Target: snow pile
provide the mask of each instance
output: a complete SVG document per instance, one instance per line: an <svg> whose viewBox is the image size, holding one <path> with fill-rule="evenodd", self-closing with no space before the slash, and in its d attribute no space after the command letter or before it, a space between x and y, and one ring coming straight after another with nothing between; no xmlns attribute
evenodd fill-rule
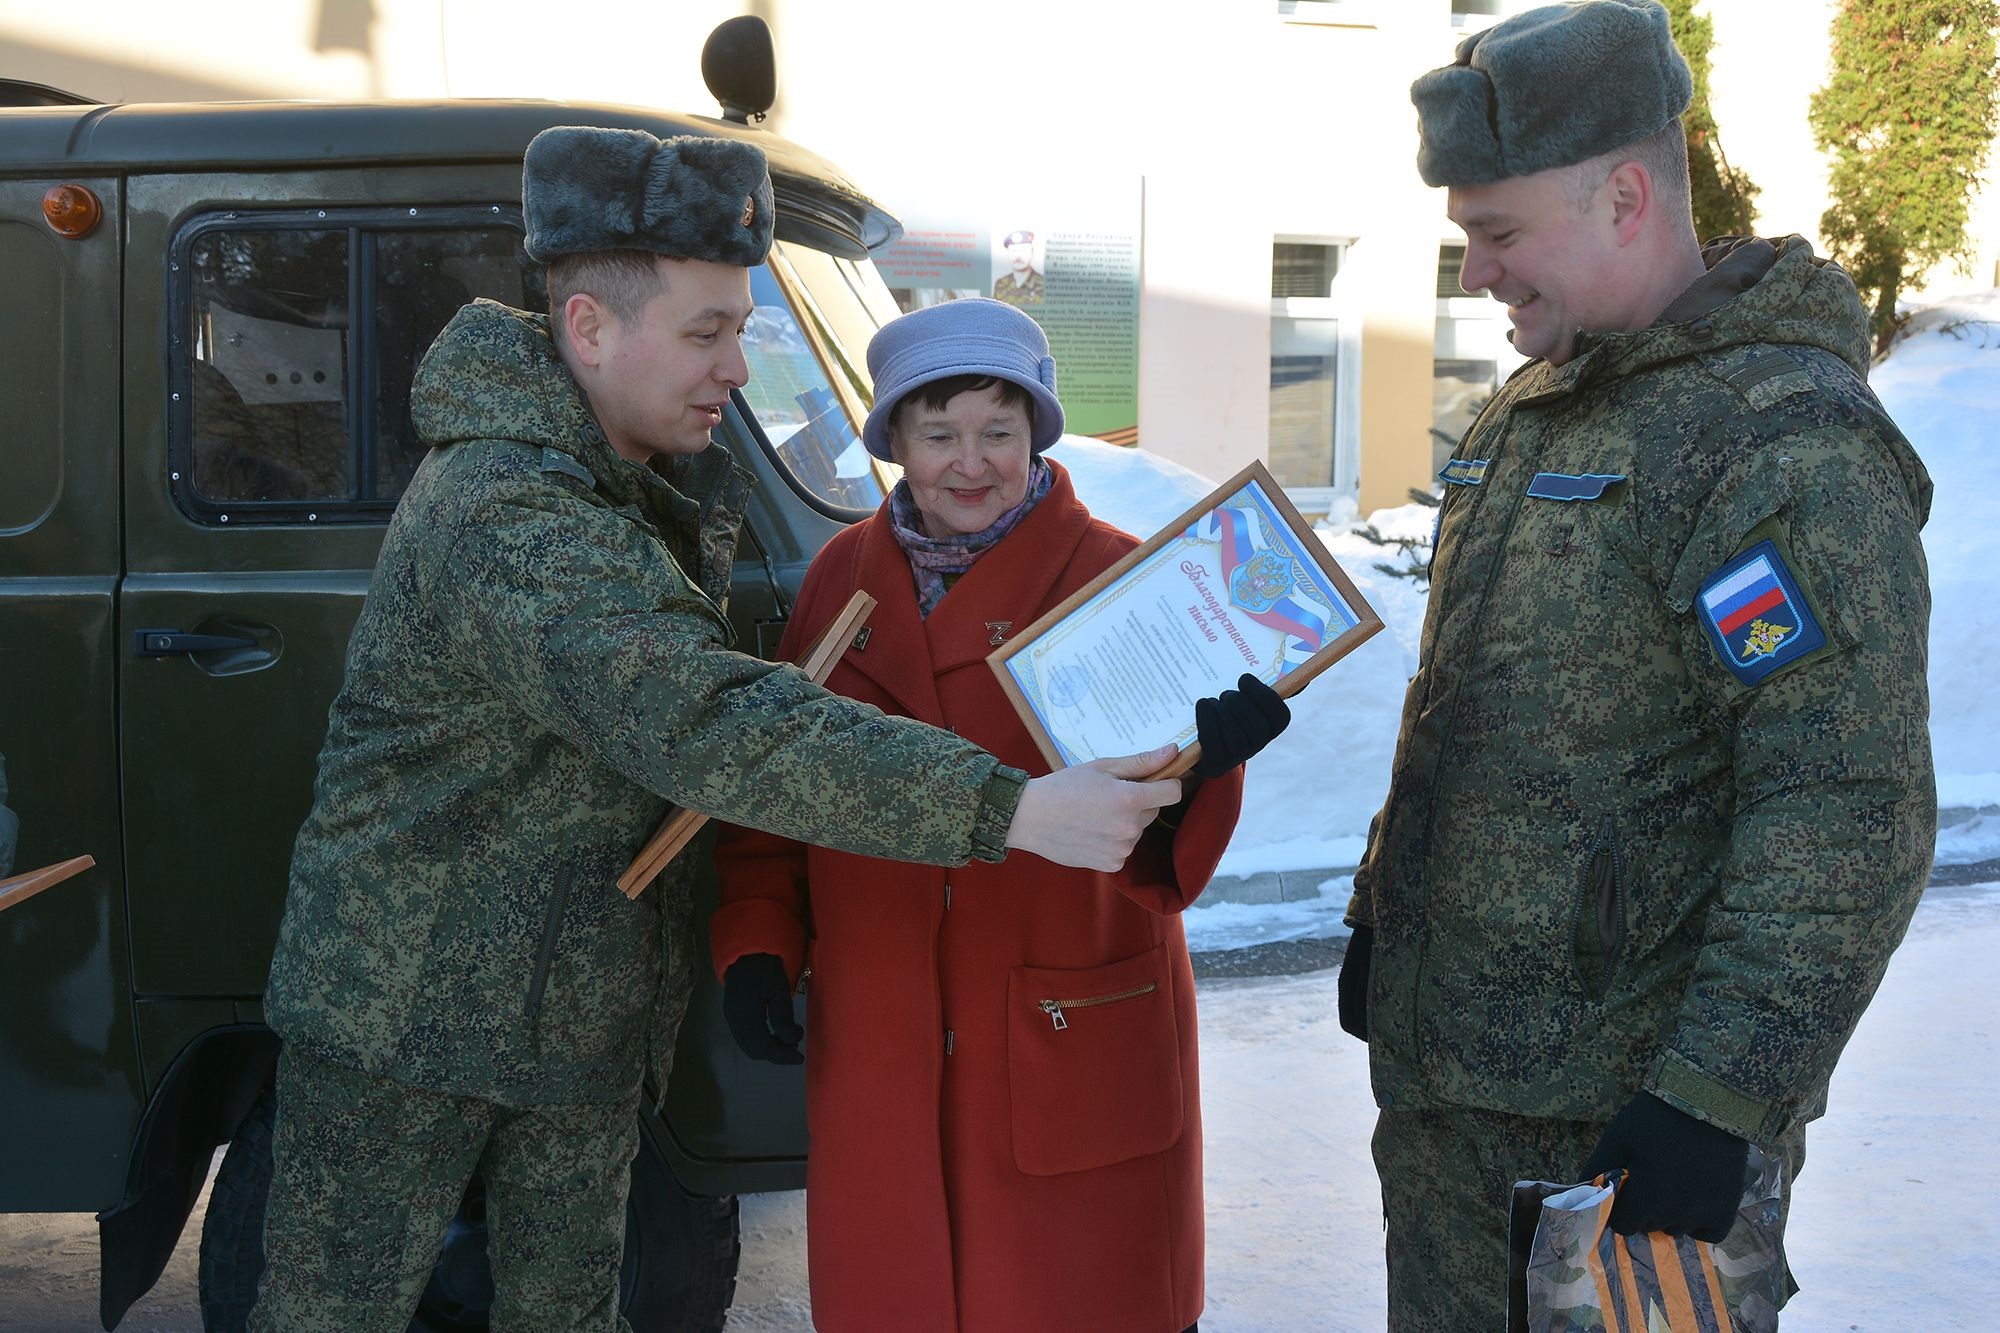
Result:
<svg viewBox="0 0 2000 1333"><path fill-rule="evenodd" d="M1870 384L1925 463L1936 487L1930 519L1923 533L1933 595L1929 668L1934 756L1941 807L2000 806L2000 704L1985 677L2000 641L2000 512L1989 477L1995 466L1995 422L2000 403L2000 289L1949 298L1918 311L1888 357L1871 371Z"/></svg>

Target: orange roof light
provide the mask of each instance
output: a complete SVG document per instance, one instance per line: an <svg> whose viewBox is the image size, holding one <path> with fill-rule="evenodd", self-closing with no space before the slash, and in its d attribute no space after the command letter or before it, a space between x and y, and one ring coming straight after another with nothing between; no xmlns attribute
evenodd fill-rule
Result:
<svg viewBox="0 0 2000 1333"><path fill-rule="evenodd" d="M43 197L43 212L50 227L60 235L73 239L82 238L92 231L102 218L103 209L99 198L87 187L71 183L50 188Z"/></svg>

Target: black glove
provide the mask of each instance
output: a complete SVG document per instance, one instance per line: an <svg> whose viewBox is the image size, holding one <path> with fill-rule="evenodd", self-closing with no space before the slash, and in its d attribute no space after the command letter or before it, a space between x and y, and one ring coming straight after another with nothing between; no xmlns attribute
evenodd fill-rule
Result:
<svg viewBox="0 0 2000 1333"><path fill-rule="evenodd" d="M1287 703L1269 686L1248 673L1241 676L1236 689L1196 701L1197 739L1202 750L1193 772L1204 778L1217 777L1243 764L1287 728L1291 717Z"/></svg>
<svg viewBox="0 0 2000 1333"><path fill-rule="evenodd" d="M1338 1015L1341 1028L1364 1043L1368 1042L1367 1019L1369 970L1374 928L1363 925L1353 929L1337 979Z"/></svg>
<svg viewBox="0 0 2000 1333"><path fill-rule="evenodd" d="M1648 1093L1638 1093L1617 1113L1582 1169L1585 1180L1621 1167L1630 1174L1618 1192L1609 1223L1618 1234L1652 1231L1684 1233L1699 1241L1720 1242L1737 1219L1744 1191L1749 1142L1687 1114Z"/></svg>
<svg viewBox="0 0 2000 1333"><path fill-rule="evenodd" d="M781 959L770 953L744 954L728 966L723 977L723 1008L725 1020L738 1046L752 1059L785 1065L801 1064L805 1058L798 1047L804 1030L793 1018L791 1002L792 991Z"/></svg>

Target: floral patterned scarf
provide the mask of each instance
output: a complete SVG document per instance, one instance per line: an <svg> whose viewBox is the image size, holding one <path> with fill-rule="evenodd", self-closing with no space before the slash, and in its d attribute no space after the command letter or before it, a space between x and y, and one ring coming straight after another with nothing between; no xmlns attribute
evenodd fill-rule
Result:
<svg viewBox="0 0 2000 1333"><path fill-rule="evenodd" d="M986 552L1006 536L1050 490L1054 475L1048 463L1039 455L1032 457L1024 499L979 533L936 538L926 534L907 479L899 479L889 499L891 529L910 562L915 579L920 617L927 618L952 584Z"/></svg>

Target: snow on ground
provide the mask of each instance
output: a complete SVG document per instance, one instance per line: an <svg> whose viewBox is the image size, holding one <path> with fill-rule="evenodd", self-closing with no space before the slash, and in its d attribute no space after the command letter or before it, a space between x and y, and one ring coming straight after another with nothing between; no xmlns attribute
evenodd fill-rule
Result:
<svg viewBox="0 0 2000 1333"><path fill-rule="evenodd" d="M1986 676L2000 647L2000 510L1992 484L1996 419L2000 419L2000 289L1946 299L1913 314L1906 334L1870 375L1871 386L1927 465L1937 489L1924 535L1933 593L1930 657L1932 735L1941 807L2000 806L2000 704Z"/></svg>

